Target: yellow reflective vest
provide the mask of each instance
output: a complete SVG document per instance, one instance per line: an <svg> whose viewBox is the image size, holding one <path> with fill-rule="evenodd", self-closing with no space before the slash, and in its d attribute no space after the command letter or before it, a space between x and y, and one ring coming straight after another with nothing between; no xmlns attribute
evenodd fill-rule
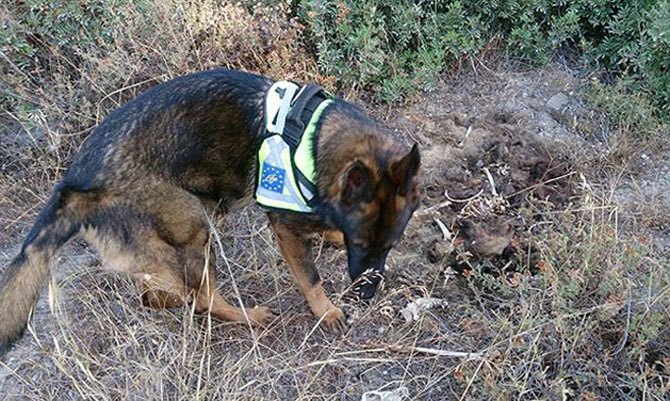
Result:
<svg viewBox="0 0 670 401"><path fill-rule="evenodd" d="M314 151L314 136L322 113L333 101L322 88L312 85L300 87L294 83L286 81L274 83L265 96L265 135L258 152L258 179L256 185L255 198L258 204L265 208L273 210L285 210L303 213L313 213L312 205L316 195L316 175Z"/></svg>

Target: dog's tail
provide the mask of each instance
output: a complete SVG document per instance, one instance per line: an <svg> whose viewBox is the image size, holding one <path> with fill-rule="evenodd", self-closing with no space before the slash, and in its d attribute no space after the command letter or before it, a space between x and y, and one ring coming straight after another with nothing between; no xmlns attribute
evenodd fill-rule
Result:
<svg viewBox="0 0 670 401"><path fill-rule="evenodd" d="M68 205L70 196L61 186L57 186L49 201L40 212L35 223L24 242L18 256L11 261L0 281L0 355L4 354L10 347L14 341L20 337L27 323L30 312L38 297L41 289L49 274L49 262L59 247L69 240L77 231L81 224L81 218L76 217L79 213Z"/></svg>

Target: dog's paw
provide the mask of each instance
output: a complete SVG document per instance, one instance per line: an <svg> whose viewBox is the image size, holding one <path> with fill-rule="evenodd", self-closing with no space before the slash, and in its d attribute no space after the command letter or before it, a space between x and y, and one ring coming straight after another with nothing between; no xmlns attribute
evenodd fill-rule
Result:
<svg viewBox="0 0 670 401"><path fill-rule="evenodd" d="M277 315L269 308L265 306L257 306L251 309L247 309L247 313L252 324L263 327L267 327L276 319Z"/></svg>
<svg viewBox="0 0 670 401"><path fill-rule="evenodd" d="M342 334L346 331L347 326L344 312L338 307L333 307L326 312L322 319L322 320L325 325L330 331L335 333Z"/></svg>

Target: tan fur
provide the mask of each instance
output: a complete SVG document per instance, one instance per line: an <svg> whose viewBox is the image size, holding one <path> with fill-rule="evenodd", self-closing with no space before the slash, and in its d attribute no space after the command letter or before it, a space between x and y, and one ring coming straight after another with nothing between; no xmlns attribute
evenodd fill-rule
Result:
<svg viewBox="0 0 670 401"><path fill-rule="evenodd" d="M345 244L344 237L342 232L338 230L328 230L324 232L324 236L325 240L334 244L342 248Z"/></svg>
<svg viewBox="0 0 670 401"><path fill-rule="evenodd" d="M294 230L277 220L271 220L281 251L287 262L289 269L296 281L300 291L310 307L315 317L324 321L328 327L335 329L342 330L345 324L343 312L328 299L320 281L314 283L315 271L310 243L307 235Z"/></svg>
<svg viewBox="0 0 670 401"><path fill-rule="evenodd" d="M15 260L8 266L3 279L0 283L0 310L4 311L3 320L0 324L0 354L2 354L2 345L20 334L25 324L25 318L32 308L43 283L47 278L49 271L49 261L53 253L51 249L41 251L29 246L25 253L25 261Z"/></svg>
<svg viewBox="0 0 670 401"><path fill-rule="evenodd" d="M243 311L228 304L218 292L211 262L214 257L208 248L209 230L205 215L206 209L197 197L167 183L157 180L149 187L152 193L164 193L165 196L148 198L139 193L133 198L133 207L147 210L157 217L161 227L180 248L186 257L184 267L174 246L165 242L153 227L139 224L131 231L141 245L141 249L129 249L117 240L108 236L102 235L95 229L83 229L82 235L87 241L95 246L104 262L104 267L112 271L129 274L141 282L145 290L143 298L148 305L155 307L177 306L195 300L197 313L211 312L213 316L221 319L240 322L246 321ZM267 325L275 316L267 307L248 309L247 314L252 324ZM129 197L115 197L110 195L100 202L100 207L111 207L116 204L128 202Z"/></svg>

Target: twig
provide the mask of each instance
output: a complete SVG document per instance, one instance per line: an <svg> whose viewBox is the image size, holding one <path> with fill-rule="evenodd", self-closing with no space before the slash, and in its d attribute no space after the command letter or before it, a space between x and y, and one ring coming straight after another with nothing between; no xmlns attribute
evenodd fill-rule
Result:
<svg viewBox="0 0 670 401"><path fill-rule="evenodd" d="M452 351L428 348L412 346L401 346L391 345L383 349L389 351L406 353L415 352L426 354L448 357L457 358L465 358L468 360L480 360L484 358L484 354L481 352L470 352ZM376 351L380 349L375 349L372 351Z"/></svg>
<svg viewBox="0 0 670 401"><path fill-rule="evenodd" d="M561 176L529 186L529 187L525 188L513 193L505 196L508 199L521 193L529 191L534 189L542 185L545 185L555 181L557 181L575 174L574 170Z"/></svg>
<svg viewBox="0 0 670 401"><path fill-rule="evenodd" d="M500 74L492 70L481 61L478 57L474 56L472 56L486 71L495 76L498 77L502 76L502 74Z"/></svg>
<svg viewBox="0 0 670 401"><path fill-rule="evenodd" d="M210 231L214 239L218 249L219 253L225 264L227 268L234 292L243 314L249 327L252 327L252 325L242 300L241 295L235 281L233 273L229 262L225 254L223 246L220 237L214 224L211 218L205 209L204 213L207 219L207 221L210 227Z"/></svg>
<svg viewBox="0 0 670 401"><path fill-rule="evenodd" d="M483 170L486 175L490 185L493 196L497 197L498 195L493 178L490 172L487 167L484 167Z"/></svg>
<svg viewBox="0 0 670 401"><path fill-rule="evenodd" d="M434 220L443 234L443 239L444 241L448 241L452 238L452 234L451 233L446 226L440 219L436 218Z"/></svg>
<svg viewBox="0 0 670 401"><path fill-rule="evenodd" d="M483 192L481 189L478 193L471 197L464 199L459 199L451 198L448 194L447 190L445 188L444 194L447 199L451 202L456 203L467 203L475 199L480 196Z"/></svg>
<svg viewBox="0 0 670 401"><path fill-rule="evenodd" d="M472 127L470 124L467 129L464 138L459 142L457 146L460 147L462 147L464 143L467 139L471 133L472 131Z"/></svg>
<svg viewBox="0 0 670 401"><path fill-rule="evenodd" d="M21 125L21 126L25 132L33 142L36 145L38 145L38 141L35 138L31 133L31 132L28 128L19 117L18 117L11 112L7 110L3 111L12 118L17 121L17 123Z"/></svg>
<svg viewBox="0 0 670 401"><path fill-rule="evenodd" d="M98 101L96 109L96 122L99 122L100 118L101 104L106 100L117 94L121 93L127 90L132 89L139 86L152 81L159 80L155 77L153 77L148 79L135 83L131 85L119 88L107 94L102 98ZM112 100L116 106L119 106L119 102Z"/></svg>
<svg viewBox="0 0 670 401"><path fill-rule="evenodd" d="M224 235L225 237L240 238L246 239L247 238L254 238L264 231L265 229L269 227L269 225L268 224L264 224L261 228L250 234L245 234L235 235L237 234Z"/></svg>
<svg viewBox="0 0 670 401"><path fill-rule="evenodd" d="M631 306L632 302L631 297L631 290L629 287L629 295L628 297L626 329L625 328L624 336L618 349L612 354L610 355L613 356L619 354L624 348L628 340L630 326L631 310Z"/></svg>
<svg viewBox="0 0 670 401"><path fill-rule="evenodd" d="M423 216L431 213L443 207L446 207L454 203L448 200L435 205L434 205L430 207L423 210L421 210L415 213L416 216Z"/></svg>
<svg viewBox="0 0 670 401"><path fill-rule="evenodd" d="M474 372L474 373L468 382L467 386L463 392L459 400L460 401L464 400L468 392L479 372L481 368L486 360L482 358Z"/></svg>
<svg viewBox="0 0 670 401"><path fill-rule="evenodd" d="M12 62L6 54L2 51L0 51L0 55L15 71L21 75L27 80L35 84L35 80L20 69L16 64Z"/></svg>

